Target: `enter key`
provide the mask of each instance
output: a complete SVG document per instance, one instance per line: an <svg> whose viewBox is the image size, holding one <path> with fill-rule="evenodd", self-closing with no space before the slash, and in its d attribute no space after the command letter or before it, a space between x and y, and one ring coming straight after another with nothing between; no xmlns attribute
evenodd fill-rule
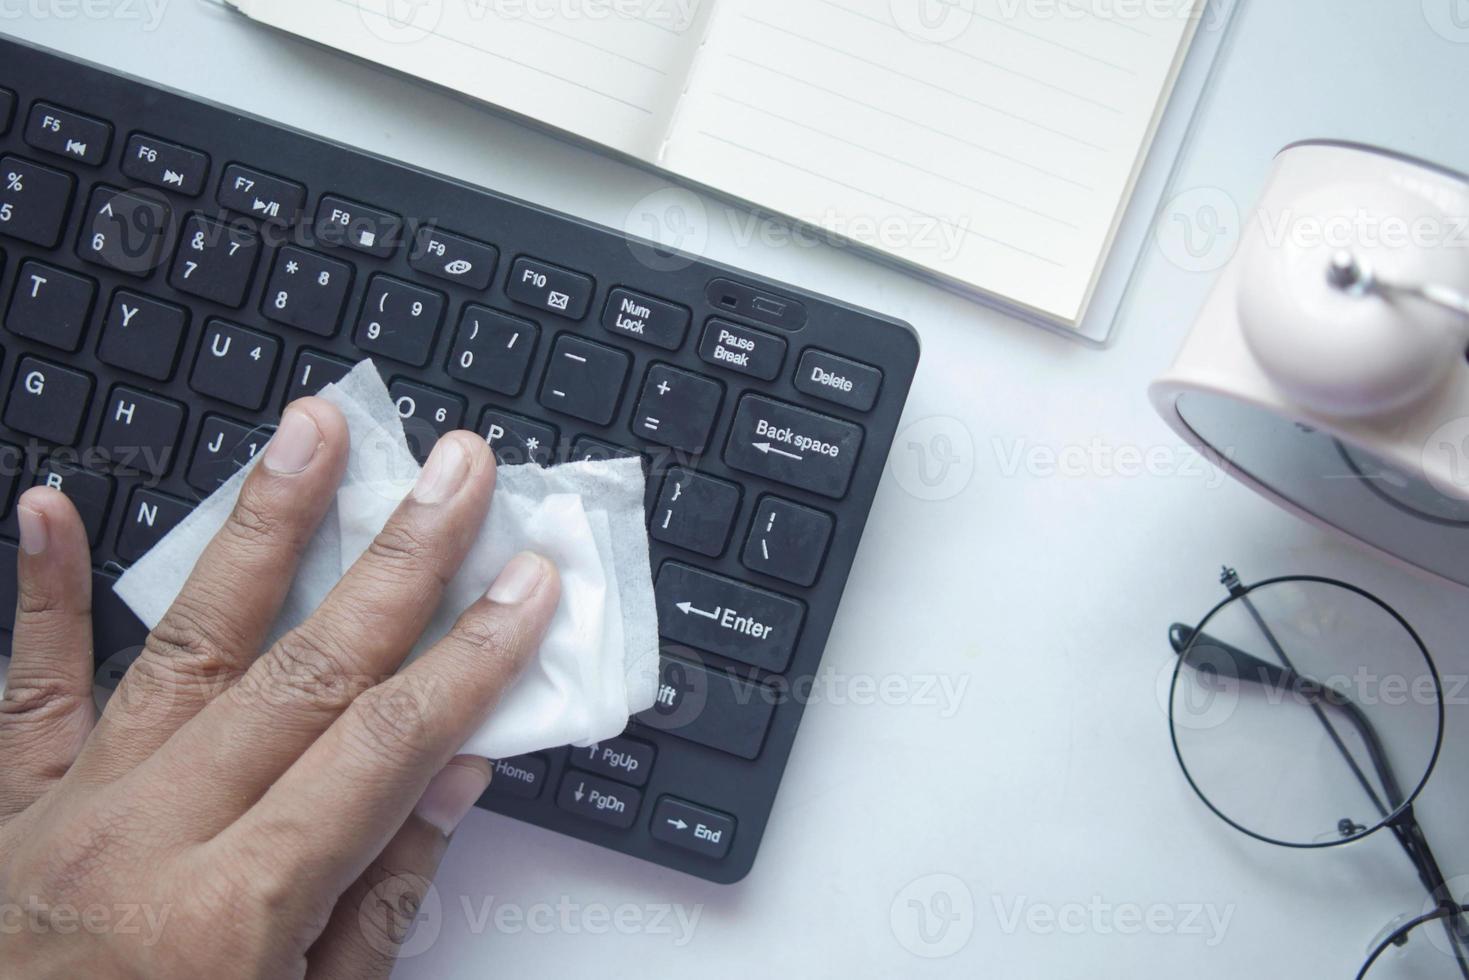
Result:
<svg viewBox="0 0 1469 980"><path fill-rule="evenodd" d="M663 564L655 586L660 633L664 638L773 672L783 672L789 664L804 618L805 608L801 601L675 562Z"/></svg>

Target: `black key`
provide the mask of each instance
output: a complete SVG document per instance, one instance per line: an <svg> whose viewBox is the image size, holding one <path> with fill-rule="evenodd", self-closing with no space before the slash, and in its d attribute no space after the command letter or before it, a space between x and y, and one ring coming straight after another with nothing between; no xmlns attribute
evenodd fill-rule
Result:
<svg viewBox="0 0 1469 980"><path fill-rule="evenodd" d="M805 351L801 358L794 381L795 387L805 393L857 411L869 411L875 403L880 390L883 374L878 368L813 348Z"/></svg>
<svg viewBox="0 0 1469 980"><path fill-rule="evenodd" d="M97 356L104 362L159 381L170 379L176 365L188 322L188 312L181 307L126 290L119 290L113 294L106 316Z"/></svg>
<svg viewBox="0 0 1469 980"><path fill-rule="evenodd" d="M569 451L568 462L609 461L627 458L637 458L641 455L634 450L619 446L586 436L577 436L573 441Z"/></svg>
<svg viewBox="0 0 1469 980"><path fill-rule="evenodd" d="M185 222L169 280L175 289L234 308L243 305L260 252L260 241L254 233L243 227L227 225L196 215Z"/></svg>
<svg viewBox="0 0 1469 980"><path fill-rule="evenodd" d="M506 796L527 799L535 799L540 795L547 777L548 765L544 758L538 755L527 755L497 760L493 763L493 777L487 793L492 796Z"/></svg>
<svg viewBox="0 0 1469 980"><path fill-rule="evenodd" d="M128 178L191 197L196 197L203 191L209 167L209 157L204 153L168 142L146 134L138 133L130 136L122 161L122 171Z"/></svg>
<svg viewBox="0 0 1469 980"><path fill-rule="evenodd" d="M0 157L0 234L50 249L58 244L65 226L75 179L70 175L15 156Z"/></svg>
<svg viewBox="0 0 1469 980"><path fill-rule="evenodd" d="M701 453L707 448L718 413L723 391L721 384L707 378L661 364L656 364L649 369L631 425L632 432L643 439L694 454Z"/></svg>
<svg viewBox="0 0 1469 980"><path fill-rule="evenodd" d="M8 634L13 632L18 596L18 559L19 551L17 543L0 539L0 630ZM0 646L0 654L7 657L11 656L11 641L7 638Z"/></svg>
<svg viewBox="0 0 1469 980"><path fill-rule="evenodd" d="M27 261L19 267L12 299L6 315L6 327L13 333L71 352L76 351L80 346L95 298L96 284L94 280L39 262Z"/></svg>
<svg viewBox="0 0 1469 980"><path fill-rule="evenodd" d="M860 426L756 395L746 395L739 404L725 452L725 462L735 469L837 499L845 495L862 446L863 432Z"/></svg>
<svg viewBox="0 0 1469 980"><path fill-rule="evenodd" d="M608 425L615 415L631 360L625 352L564 334L557 338L541 387L540 400L545 407L600 425Z"/></svg>
<svg viewBox="0 0 1469 980"><path fill-rule="evenodd" d="M627 829L634 824L642 795L638 790L595 776L569 769L564 777L557 798L557 807L575 814L620 829Z"/></svg>
<svg viewBox="0 0 1469 980"><path fill-rule="evenodd" d="M490 408L482 414L479 431L491 446L498 462L503 465L515 465L534 462L542 466L549 466L554 456L559 431L553 426Z"/></svg>
<svg viewBox="0 0 1469 980"><path fill-rule="evenodd" d="M735 819L730 815L702 807L674 797L665 796L660 798L654 810L649 827L650 834L654 839L678 846L710 858L720 859L726 856L732 844L735 830Z"/></svg>
<svg viewBox="0 0 1469 980"><path fill-rule="evenodd" d="M360 348L417 367L426 365L430 357L446 304L445 295L386 275L376 275L371 278L354 337L354 343Z"/></svg>
<svg viewBox="0 0 1469 980"><path fill-rule="evenodd" d="M107 122L47 104L38 102L31 109L24 136L25 142L35 148L93 166L99 166L107 159L113 127Z"/></svg>
<svg viewBox="0 0 1469 980"><path fill-rule="evenodd" d="M194 390L244 408L258 411L263 405L272 381L280 349L279 341L272 337L216 318L207 323L189 381Z"/></svg>
<svg viewBox="0 0 1469 980"><path fill-rule="evenodd" d="M10 428L58 445L71 445L75 443L92 394L93 380L88 375L31 357L23 357L18 364L5 410L4 421Z"/></svg>
<svg viewBox="0 0 1469 980"><path fill-rule="evenodd" d="M742 556L742 563L750 569L797 585L809 587L816 581L834 528L834 520L829 514L776 497L766 496L757 506Z"/></svg>
<svg viewBox="0 0 1469 980"><path fill-rule="evenodd" d="M299 398L316 394L327 385L339 381L349 373L352 367L349 362L311 350L302 350L297 357L286 396L287 404Z"/></svg>
<svg viewBox="0 0 1469 980"><path fill-rule="evenodd" d="M733 371L765 380L772 380L780 374L788 345L784 338L718 319L711 319L705 329L699 350L700 357L707 362Z"/></svg>
<svg viewBox="0 0 1469 980"><path fill-rule="evenodd" d="M102 570L94 570L92 579L93 647L94 662L101 663L133 660L139 654L149 632L113 590L118 577Z"/></svg>
<svg viewBox="0 0 1469 980"><path fill-rule="evenodd" d="M623 288L616 288L610 293L602 319L602 326L612 333L631 337L649 344L671 350L679 348L683 342L692 316L688 308Z"/></svg>
<svg viewBox="0 0 1469 980"><path fill-rule="evenodd" d="M113 479L109 476L53 460L46 463L38 472L34 485L44 485L63 492L75 506L82 520L92 546L97 547L104 527L113 491Z"/></svg>
<svg viewBox="0 0 1469 980"><path fill-rule="evenodd" d="M316 239L324 244L348 248L380 258L390 258L401 243L403 232L403 219L396 214L333 196L323 196L319 202L315 224Z"/></svg>
<svg viewBox="0 0 1469 980"><path fill-rule="evenodd" d="M352 268L348 264L293 246L284 246L277 251L261 307L263 315L269 319L326 337L334 336L339 326L352 280Z"/></svg>
<svg viewBox="0 0 1469 980"><path fill-rule="evenodd" d="M118 557L125 562L136 562L185 518L193 508L187 502L145 487L137 487L133 491L122 519L122 524L117 543Z"/></svg>
<svg viewBox="0 0 1469 980"><path fill-rule="evenodd" d="M15 103L15 93L8 89L0 88L0 136L9 131L12 120Z"/></svg>
<svg viewBox="0 0 1469 980"><path fill-rule="evenodd" d="M252 426L221 416L212 415L205 417L198 433L187 476L188 483L203 494L211 493L252 460L268 441L274 430L272 426Z"/></svg>
<svg viewBox="0 0 1469 980"><path fill-rule="evenodd" d="M588 276L531 258L521 257L514 264L506 285L507 295L513 300L556 315L578 320L584 317L595 289L595 282Z"/></svg>
<svg viewBox="0 0 1469 980"><path fill-rule="evenodd" d="M305 202L306 188L298 183L237 164L229 164L223 173L217 196L218 202L224 208L268 223L286 225L294 224L300 214Z"/></svg>
<svg viewBox="0 0 1469 980"><path fill-rule="evenodd" d="M665 657L661 660L659 688L654 706L634 717L636 721L646 726L749 760L756 759L760 754L778 698L776 692L763 685L753 684L721 671L712 671L680 659Z"/></svg>
<svg viewBox="0 0 1469 980"><path fill-rule="evenodd" d="M585 747L572 747L569 751L569 763L582 770L604 776L636 786L644 786L648 781L656 754L654 746L645 742L623 737L617 737Z"/></svg>
<svg viewBox="0 0 1469 980"><path fill-rule="evenodd" d="M430 227L424 227L419 230L409 264L415 270L444 280L459 283L473 290L482 291L489 288L498 258L498 251L494 246Z"/></svg>
<svg viewBox="0 0 1469 980"><path fill-rule="evenodd" d="M397 408L410 449L421 463L425 460L441 436L462 426L465 408L463 399L443 391L413 382L399 380L389 385L389 393Z"/></svg>
<svg viewBox="0 0 1469 980"><path fill-rule="evenodd" d="M467 383L492 391L514 396L522 392L530 363L538 340L539 327L533 322L482 306L470 304L464 308L447 366L447 374Z"/></svg>
<svg viewBox="0 0 1469 980"><path fill-rule="evenodd" d="M739 506L741 495L737 485L676 467L670 473L664 484L651 520L650 533L657 540L711 557L719 557L727 545Z"/></svg>
<svg viewBox="0 0 1469 980"><path fill-rule="evenodd" d="M167 473L175 457L186 413L182 404L124 386L116 386L103 409L103 417L97 440L97 449L111 462L134 472L145 473L157 479Z"/></svg>
<svg viewBox="0 0 1469 980"><path fill-rule="evenodd" d="M10 511L11 499L22 475L28 472L26 452L20 448L7 443L0 443L0 515L8 515Z"/></svg>
<svg viewBox="0 0 1469 980"><path fill-rule="evenodd" d="M162 262L162 251L170 223L170 210L164 203L137 194L99 185L92 192L77 245L77 253L83 260L128 274L141 277L151 275Z"/></svg>
<svg viewBox="0 0 1469 980"><path fill-rule="evenodd" d="M670 640L774 672L783 671L789 663L804 620L805 608L800 601L675 562L667 562L660 569L655 586L660 634Z"/></svg>

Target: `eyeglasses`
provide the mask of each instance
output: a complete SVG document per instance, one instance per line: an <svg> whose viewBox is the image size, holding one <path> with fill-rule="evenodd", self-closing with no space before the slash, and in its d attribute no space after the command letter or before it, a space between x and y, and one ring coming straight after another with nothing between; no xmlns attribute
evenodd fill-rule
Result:
<svg viewBox="0 0 1469 980"><path fill-rule="evenodd" d="M1220 580L1230 593L1194 629L1175 622L1168 635L1177 657L1170 689L1169 722L1175 754L1190 785L1209 809L1236 829L1261 841L1292 848L1323 848L1360 840L1386 826L1404 848L1429 896L1421 915L1402 923L1372 949L1357 978L1469 978L1469 917L1444 876L1412 809L1441 751L1444 720L1441 679L1427 649L1408 623L1387 604L1355 586L1320 577L1281 577L1246 587L1228 567Z"/></svg>

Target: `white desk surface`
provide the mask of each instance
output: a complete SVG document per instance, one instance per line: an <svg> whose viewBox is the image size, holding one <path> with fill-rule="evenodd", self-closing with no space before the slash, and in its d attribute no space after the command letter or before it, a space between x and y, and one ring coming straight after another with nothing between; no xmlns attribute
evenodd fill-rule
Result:
<svg viewBox="0 0 1469 980"><path fill-rule="evenodd" d="M398 977L881 976L1299 978L1350 977L1390 918L1420 909L1424 896L1405 857L1387 834L1328 852L1290 852L1246 839L1210 815L1187 788L1172 758L1158 684L1171 659L1164 631L1174 619L1194 620L1219 598L1218 565L1233 562L1248 579L1297 572L1333 573L1381 594L1421 631L1446 673L1469 670L1467 594L1412 574L1300 523L1200 465L1151 412L1144 388L1169 362L1212 276L1181 266L1216 265L1238 227L1226 220L1219 252L1170 262L1177 249L1151 248L1141 295L1111 349L1098 353L999 316L838 249L749 239L750 218L705 201L706 255L908 319L923 335L924 356L906 416L916 428L896 448L824 664L838 679L808 711L754 872L739 886L718 887L480 811L458 833L438 880L440 904L420 930L434 940L399 966ZM662 180L449 98L258 29L202 0L148 2L58 3L0 3L0 30L346 142L619 228ZM1206 128L1182 178L1186 209L1249 207L1276 148L1312 134L1367 138L1463 168L1469 164L1469 129L1462 125L1469 33L1451 17L1455 0L1258 0L1246 9ZM1445 756L1419 807L1448 875L1469 873L1462 804L1469 795L1469 706L1450 706ZM946 889L957 903L942 959L919 958L898 939L915 897L940 910ZM868 704L841 683L870 677L913 692L907 703ZM920 696L930 680L962 693L952 711L942 695ZM910 443L928 447L928 489ZM1138 475L1135 452L1162 464Z"/></svg>

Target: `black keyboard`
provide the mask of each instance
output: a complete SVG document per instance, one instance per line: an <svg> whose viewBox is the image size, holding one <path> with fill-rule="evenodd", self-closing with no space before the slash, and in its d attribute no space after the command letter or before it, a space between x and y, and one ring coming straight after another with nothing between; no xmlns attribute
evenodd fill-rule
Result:
<svg viewBox="0 0 1469 980"><path fill-rule="evenodd" d="M477 428L504 464L639 455L647 466L649 528L663 651L658 702L612 741L499 761L484 808L721 883L741 879L752 866L803 709L800 695L816 672L920 354L907 325L521 202L220 108L26 45L0 39L0 400L0 510L0 606L9 654L16 546L13 501L24 486L49 481L77 502L96 555L96 648L101 680L116 680L146 633L110 590L111 581L260 448L287 402L318 390L367 356L380 365L420 458L443 431Z"/></svg>

